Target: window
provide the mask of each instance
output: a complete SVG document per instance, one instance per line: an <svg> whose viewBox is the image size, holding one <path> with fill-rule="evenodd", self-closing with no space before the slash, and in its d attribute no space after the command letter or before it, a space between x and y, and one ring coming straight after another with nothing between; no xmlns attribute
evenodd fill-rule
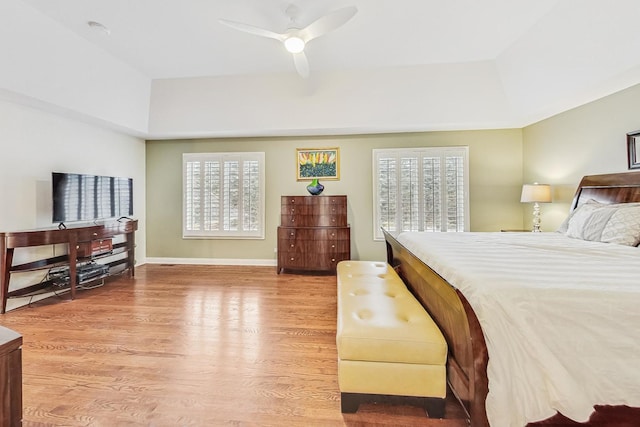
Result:
<svg viewBox="0 0 640 427"><path fill-rule="evenodd" d="M373 150L374 224L374 239L380 240L384 239L381 228L391 231L468 231L468 147L431 147L410 149L383 149Z"/></svg>
<svg viewBox="0 0 640 427"><path fill-rule="evenodd" d="M264 152L250 152L246 153L183 153L183 236L197 238L209 237L228 238L251 238L260 239L264 238Z"/></svg>

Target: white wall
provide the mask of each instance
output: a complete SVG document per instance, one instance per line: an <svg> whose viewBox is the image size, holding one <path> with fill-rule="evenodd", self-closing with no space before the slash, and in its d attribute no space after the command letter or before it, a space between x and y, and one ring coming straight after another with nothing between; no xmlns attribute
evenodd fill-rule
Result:
<svg viewBox="0 0 640 427"><path fill-rule="evenodd" d="M610 2L587 2L580 0L564 0L557 3L552 11L539 21L517 41L497 57L496 61L503 87L514 113L521 118L520 126L524 126L629 87L640 82L640 67L637 60L640 49L640 38L634 35L640 13L640 3L636 0L618 0ZM610 30L609 23L616 23L615 30Z"/></svg>
<svg viewBox="0 0 640 427"><path fill-rule="evenodd" d="M136 235L136 258L139 264L146 259L145 218L145 140L106 130L21 105L0 101L0 231L24 230L52 226L51 183L51 172L56 171L132 177L134 182L134 217L139 218L139 229ZM51 256L52 246L34 250L30 249L16 249L14 264L43 254ZM11 290L21 286L20 278L11 282Z"/></svg>
<svg viewBox="0 0 640 427"><path fill-rule="evenodd" d="M141 73L113 57L20 0L1 0L0 9L0 99L20 102L25 104L46 107L61 114L109 126L127 133L141 135L147 131L149 102L151 81Z"/></svg>
<svg viewBox="0 0 640 427"><path fill-rule="evenodd" d="M295 74L275 74L263 76L230 76L153 80L149 125L150 139L174 137L180 138L193 137L348 134L441 130L503 128L508 126L512 119L494 62L487 61L461 64L440 64L389 69L346 71L336 73L316 72L306 81Z"/></svg>

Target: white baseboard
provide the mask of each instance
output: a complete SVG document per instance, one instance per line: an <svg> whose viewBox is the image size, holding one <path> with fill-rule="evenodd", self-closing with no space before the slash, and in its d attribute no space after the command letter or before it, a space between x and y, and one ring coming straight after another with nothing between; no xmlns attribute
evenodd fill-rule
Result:
<svg viewBox="0 0 640 427"><path fill-rule="evenodd" d="M147 257L145 262L149 264L165 264L194 265L228 265L251 266L271 266L275 267L277 264L276 260L270 259L222 259L200 258L171 258L151 257Z"/></svg>

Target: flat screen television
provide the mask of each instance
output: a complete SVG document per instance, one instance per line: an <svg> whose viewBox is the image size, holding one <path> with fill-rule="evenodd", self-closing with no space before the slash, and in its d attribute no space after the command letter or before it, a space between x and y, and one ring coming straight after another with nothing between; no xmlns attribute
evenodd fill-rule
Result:
<svg viewBox="0 0 640 427"><path fill-rule="evenodd" d="M68 173L52 172L52 202L53 208L52 221L56 223L90 221L103 219L127 217L133 215L133 180L129 178Z"/></svg>

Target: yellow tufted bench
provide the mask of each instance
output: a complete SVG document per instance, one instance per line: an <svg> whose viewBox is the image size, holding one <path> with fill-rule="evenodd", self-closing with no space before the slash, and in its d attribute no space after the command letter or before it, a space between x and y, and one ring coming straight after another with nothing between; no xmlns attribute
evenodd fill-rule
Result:
<svg viewBox="0 0 640 427"><path fill-rule="evenodd" d="M342 412L356 412L360 403L375 401L394 401L399 400L421 404L432 418L443 418L446 393L446 371L447 345L442 333L422 306L406 287L395 271L385 262L355 261L341 261L337 267L337 296L338 300L337 323L338 377L341 399ZM394 396L404 396L400 400Z"/></svg>

